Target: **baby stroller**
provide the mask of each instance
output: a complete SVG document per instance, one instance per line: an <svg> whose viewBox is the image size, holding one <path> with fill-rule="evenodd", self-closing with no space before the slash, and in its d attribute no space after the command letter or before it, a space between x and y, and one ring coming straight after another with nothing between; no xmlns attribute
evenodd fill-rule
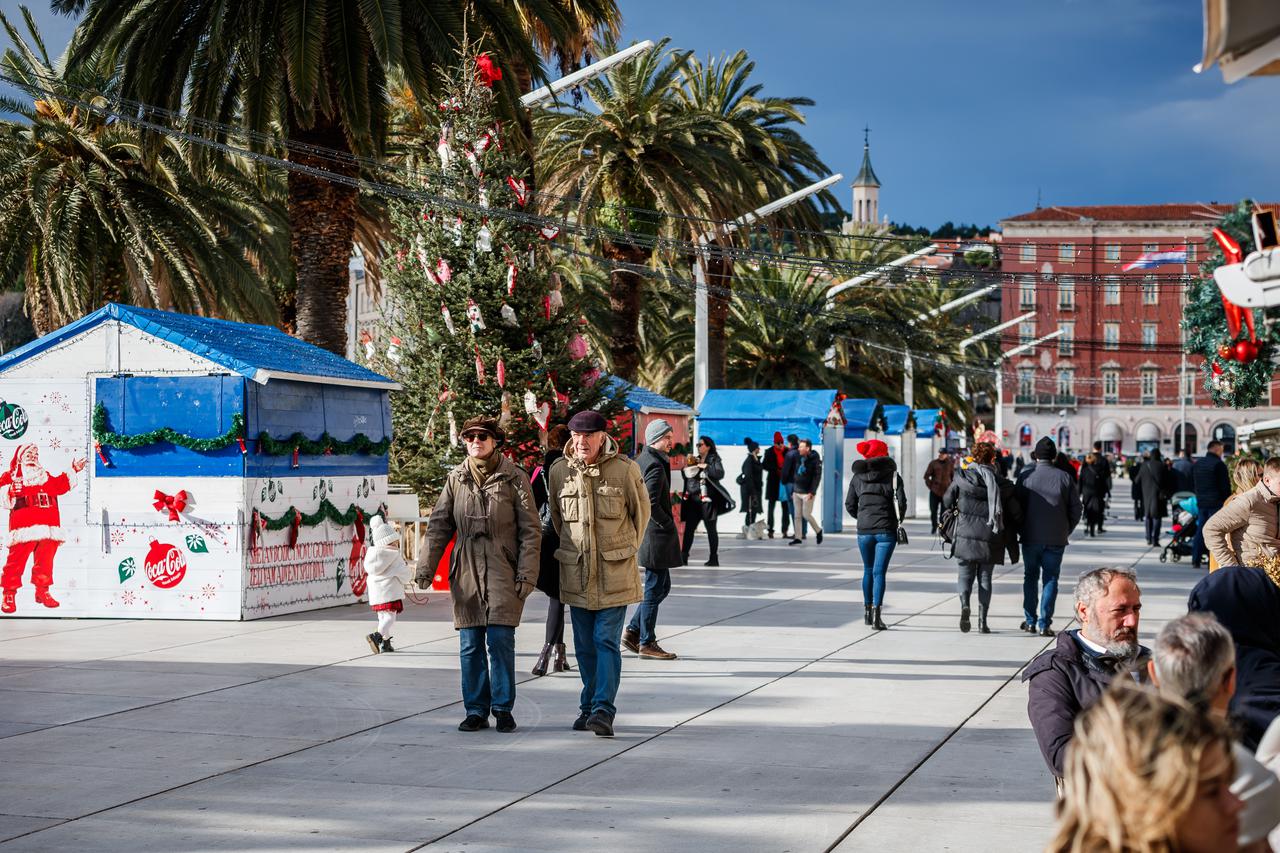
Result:
<svg viewBox="0 0 1280 853"><path fill-rule="evenodd" d="M1171 537L1159 555L1160 562L1168 562L1170 557L1175 563L1192 554L1192 544L1198 525L1198 507L1194 492L1176 492L1171 498L1172 508L1171 527L1167 532Z"/></svg>

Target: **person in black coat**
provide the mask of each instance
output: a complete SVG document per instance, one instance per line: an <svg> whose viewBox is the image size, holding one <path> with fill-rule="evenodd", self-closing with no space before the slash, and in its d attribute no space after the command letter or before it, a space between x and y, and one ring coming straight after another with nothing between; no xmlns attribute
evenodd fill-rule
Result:
<svg viewBox="0 0 1280 853"><path fill-rule="evenodd" d="M1203 533L1204 527L1216 512L1222 508L1231 493L1231 484L1227 467L1222 458L1224 450L1221 441L1213 440L1208 443L1205 455L1195 463L1193 470L1193 482L1198 506L1197 527L1193 542L1192 559L1193 568L1200 569L1205 551Z"/></svg>
<svg viewBox="0 0 1280 853"><path fill-rule="evenodd" d="M544 676L550 667L556 672L569 671L572 667L568 664L564 641L565 616L564 607L559 598L559 583L560 565L554 554L561 543L552 520L548 503L549 485L549 471L553 463L563 456L563 448L569 439L569 431L563 424L552 426L548 433L548 445L542 464L535 470L531 483L535 506L539 512L542 529L539 571L536 587L548 596L549 602L546 624L545 643L531 672L536 676Z"/></svg>
<svg viewBox="0 0 1280 853"><path fill-rule="evenodd" d="M787 449L784 454L780 475L780 496L785 492L785 498L791 506L793 538L803 539L807 536L808 522L795 514L794 500L796 472L800 464L799 437L795 433L787 435Z"/></svg>
<svg viewBox="0 0 1280 853"><path fill-rule="evenodd" d="M1231 715L1239 730L1241 742L1251 751L1255 750L1268 726L1280 713L1280 607L1280 568L1261 568L1234 566L1211 572L1199 581L1190 593L1188 606L1190 611L1210 612L1230 631L1236 646L1236 692L1230 704Z"/></svg>
<svg viewBox="0 0 1280 853"><path fill-rule="evenodd" d="M1103 510L1103 518L1098 521L1095 534L1102 534L1106 532L1103 526L1103 521L1105 517L1105 510L1112 490L1113 472L1112 465L1103 450L1102 441L1095 441L1093 445L1093 451L1095 458L1093 465L1102 492Z"/></svg>
<svg viewBox="0 0 1280 853"><path fill-rule="evenodd" d="M906 500L902 480L884 442L876 438L859 442L855 448L863 457L852 464L852 476L845 500L845 508L856 521L859 550L863 563L864 624L873 626L875 630L887 630L881 615L888 565L897 544L897 532L906 510Z"/></svg>
<svg viewBox="0 0 1280 853"><path fill-rule="evenodd" d="M746 516L745 524L748 529L755 523L762 510L763 470L759 444L749 437L743 440L749 453L744 461L739 479L742 511Z"/></svg>
<svg viewBox="0 0 1280 853"><path fill-rule="evenodd" d="M1000 475L996 467L997 453L992 443L980 442L973 449L973 464L957 473L942 499L944 509L958 508L953 555L959 559L958 590L961 606L959 629L967 633L970 629L970 598L975 579L978 583L979 615L979 633L990 633L987 620L992 593L992 575L995 564L1004 564L1006 553L1016 549L1017 531L1022 526L1022 506L1017 499L1015 484Z"/></svg>
<svg viewBox="0 0 1280 853"><path fill-rule="evenodd" d="M641 471L651 507L651 515L636 560L645 570L644 596L623 634L622 643L625 648L646 658L664 660L676 659L676 655L661 648L656 639L656 625L659 607L671 590L671 568L682 565L682 555L679 536L672 512L669 451L673 442L672 426L664 419L655 419L646 427L644 448L635 460Z"/></svg>
<svg viewBox="0 0 1280 853"><path fill-rule="evenodd" d="M1166 516L1168 499L1175 487L1175 483L1172 470L1166 466L1158 449L1152 449L1150 456L1139 468L1135 482L1141 496L1148 545L1158 547L1162 520Z"/></svg>
<svg viewBox="0 0 1280 853"><path fill-rule="evenodd" d="M695 464L686 464L682 470L684 485L681 507L681 517L684 524L684 536L682 548L682 564L687 564L692 547L694 534L699 523L703 524L706 530L710 554L706 566L718 566L718 541L717 520L722 510L726 509L728 496L720 484L724 476L724 468L713 439L703 436L697 442L698 455Z"/></svg>
<svg viewBox="0 0 1280 853"><path fill-rule="evenodd" d="M1080 471L1080 493L1083 504L1083 513L1086 524L1086 535L1092 537L1101 531L1105 508L1106 482L1099 473L1096 463L1097 459L1095 452L1087 455Z"/></svg>
<svg viewBox="0 0 1280 853"><path fill-rule="evenodd" d="M781 531L783 539L788 537L791 519L791 504L790 497L782 483L781 477L787 451L782 434L775 431L773 445L764 452L762 463L766 478L764 496L767 501L767 526L769 539L775 536L774 516L775 504L777 504L781 514Z"/></svg>

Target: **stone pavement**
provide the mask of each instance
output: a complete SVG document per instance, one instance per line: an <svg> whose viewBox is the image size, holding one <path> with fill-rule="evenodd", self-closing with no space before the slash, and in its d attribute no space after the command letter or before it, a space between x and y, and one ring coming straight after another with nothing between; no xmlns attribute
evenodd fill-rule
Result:
<svg viewBox="0 0 1280 853"><path fill-rule="evenodd" d="M580 683L575 673L535 679L527 673L541 644L545 598L532 598L517 637L519 678L516 734L462 733L455 636L444 594L403 614L393 655L370 656L362 636L374 627L367 605L245 623L0 619L0 839L4 850L195 850L686 851L1028 851L1042 849L1051 829L1053 788L1026 720L1020 670L1048 641L1018 632L1022 567L998 567L991 635L958 633L954 571L919 521L909 523L912 542L895 553L886 600L887 633L863 626L855 540L831 535L822 546L722 539L721 568L704 568L701 542L661 612L660 641L682 657L671 664L626 656L614 740L571 731ZM1067 627L1073 579L1082 569L1104 564L1138 565L1144 590L1143 641L1183 608L1195 575L1185 563L1160 565L1135 523L1116 522L1103 539L1075 538L1067 556L1055 627Z"/></svg>

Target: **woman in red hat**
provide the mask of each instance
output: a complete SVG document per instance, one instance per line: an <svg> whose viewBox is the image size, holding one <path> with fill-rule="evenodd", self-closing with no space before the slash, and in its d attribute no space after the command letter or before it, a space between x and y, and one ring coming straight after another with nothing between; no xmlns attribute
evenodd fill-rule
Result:
<svg viewBox="0 0 1280 853"><path fill-rule="evenodd" d="M901 521L906 509L906 500L902 480L884 442L875 438L857 443L856 448L862 458L852 464L852 477L845 501L846 510L856 519L858 542L864 566L862 585L864 600L864 622L878 630L888 629L882 620L881 613L888 565L897 544Z"/></svg>

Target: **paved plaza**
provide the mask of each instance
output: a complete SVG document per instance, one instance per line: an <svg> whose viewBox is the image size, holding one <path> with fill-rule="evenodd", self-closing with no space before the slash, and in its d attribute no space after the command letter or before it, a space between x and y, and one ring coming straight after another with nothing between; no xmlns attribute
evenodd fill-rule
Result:
<svg viewBox="0 0 1280 853"><path fill-rule="evenodd" d="M997 567L991 635L958 633L954 571L920 521L909 523L912 541L895 554L886 597L886 633L865 628L853 536L830 535L822 546L722 539L721 567L707 569L701 541L661 611L660 642L681 657L675 662L644 661L626 653L614 740L571 731L580 683L575 672L538 679L527 674L542 641L546 599L535 593L518 634L517 733L462 733L457 648L446 594L407 609L396 633L397 654L372 656L362 636L374 625L367 605L240 623L3 619L0 629L0 848L12 850L628 851L1032 851L1042 849L1052 825L1053 785L1026 720L1021 668L1051 641L1019 633L1022 567ZM1137 565L1143 589L1143 642L1181 611L1196 574L1184 564L1159 564L1136 523L1117 522L1101 540L1075 535L1064 566L1056 629L1068 626L1073 578L1086 566Z"/></svg>

